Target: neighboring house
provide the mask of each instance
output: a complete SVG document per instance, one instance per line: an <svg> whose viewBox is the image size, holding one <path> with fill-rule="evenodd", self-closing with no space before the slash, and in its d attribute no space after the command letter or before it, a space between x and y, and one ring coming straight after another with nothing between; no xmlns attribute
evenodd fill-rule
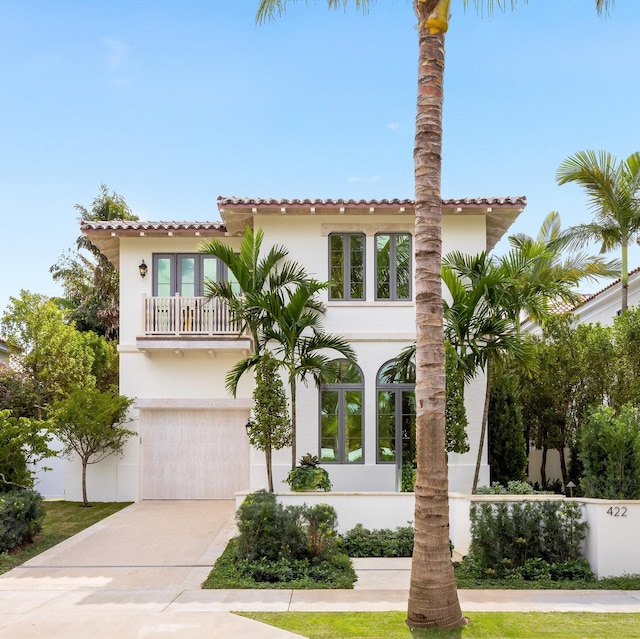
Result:
<svg viewBox="0 0 640 639"><path fill-rule="evenodd" d="M589 297L572 310L576 318L576 323L582 324L599 323L603 325L612 325L613 321L621 312L621 282L619 278L613 282ZM630 308L640 303L640 267L629 272L628 279L628 307Z"/></svg>
<svg viewBox="0 0 640 639"><path fill-rule="evenodd" d="M9 360L10 353L9 348L5 341L1 339L0 340L0 362L5 362L6 364Z"/></svg>
<svg viewBox="0 0 640 639"><path fill-rule="evenodd" d="M307 452L320 456L336 491L398 491L402 458L393 452L406 449L414 421L413 387L387 384L380 373L402 348L415 341L413 258L414 203L409 200L281 200L218 198L221 222L148 222L138 221L82 222L81 230L120 271L120 393L135 398L132 427L140 434L128 442L124 459L111 458L89 468L88 486L92 500L112 500L231 498L236 491L265 487L264 453L250 449L245 426L251 415L253 383L251 374L242 378L236 398L229 397L224 388L225 375L237 360L250 354L251 342L230 323L224 303L203 298L202 277L226 278L225 268L197 249L202 241L217 236L237 248L247 226L264 229L263 251L278 243L288 248L290 258L303 264L312 277L333 283L323 297L326 304L325 330L347 337L357 352L357 367L348 367L340 383L318 389L312 384L298 387L297 457ZM443 202L443 254L454 249L473 254L493 247L526 205L525 197L447 200ZM470 453L449 456L451 491L469 492L472 483L484 394L484 379L480 376L469 388L467 399L470 421ZM290 449L274 454L274 478L277 491L290 466ZM66 468L66 499L80 498L80 471ZM480 483L489 483L486 453ZM381 266L388 259L392 276Z"/></svg>

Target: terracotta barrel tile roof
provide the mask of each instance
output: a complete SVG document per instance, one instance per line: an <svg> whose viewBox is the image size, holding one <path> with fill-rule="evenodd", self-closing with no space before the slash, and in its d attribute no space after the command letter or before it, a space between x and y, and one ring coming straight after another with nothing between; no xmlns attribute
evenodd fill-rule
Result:
<svg viewBox="0 0 640 639"><path fill-rule="evenodd" d="M217 200L219 206L280 206L343 206L371 207L398 206L413 207L416 202L411 199L373 199L369 200L339 199L307 199L252 198L232 197L219 196ZM522 196L515 197L462 198L441 200L444 206L526 206L526 197Z"/></svg>

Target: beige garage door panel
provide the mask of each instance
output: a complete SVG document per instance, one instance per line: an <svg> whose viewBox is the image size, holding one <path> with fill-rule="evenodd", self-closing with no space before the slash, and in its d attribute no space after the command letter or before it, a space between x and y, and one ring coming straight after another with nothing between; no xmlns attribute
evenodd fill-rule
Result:
<svg viewBox="0 0 640 639"><path fill-rule="evenodd" d="M195 410L153 411L145 410L140 413L141 449L142 499L209 499L232 498L235 492L249 487L249 447L244 425L246 418L242 411L217 411Z"/></svg>

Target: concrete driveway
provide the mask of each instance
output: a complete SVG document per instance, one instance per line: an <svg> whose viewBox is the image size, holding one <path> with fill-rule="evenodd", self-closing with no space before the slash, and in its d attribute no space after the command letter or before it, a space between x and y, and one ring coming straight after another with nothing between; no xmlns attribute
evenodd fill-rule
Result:
<svg viewBox="0 0 640 639"><path fill-rule="evenodd" d="M192 607L180 605L180 597L186 592L198 590L228 540L235 532L234 501L147 501L131 505L0 577L0 637L22 639L114 639L136 639L167 636L192 639L249 637L257 639L290 639L298 636L226 612L197 610Z"/></svg>

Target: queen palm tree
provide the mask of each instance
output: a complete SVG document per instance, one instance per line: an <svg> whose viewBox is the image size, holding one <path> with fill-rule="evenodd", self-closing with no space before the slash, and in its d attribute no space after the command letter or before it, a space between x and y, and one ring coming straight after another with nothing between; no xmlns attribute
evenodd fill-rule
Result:
<svg viewBox="0 0 640 639"><path fill-rule="evenodd" d="M449 550L448 476L445 449L445 360L442 321L442 298L440 278L441 260L441 177L442 115L445 58L444 46L452 0L413 0L418 32L418 82L416 124L414 141L415 223L414 245L416 270L415 280L416 330L416 410L417 464L414 549L410 584L407 623L411 628L454 628L466 624L460 608ZM287 0L260 0L256 20L262 21L286 9ZM477 7L485 6L490 10L494 7L515 6L517 0L474 0ZM595 0L597 10L602 13L614 0ZM346 6L350 0L327 0L328 6L335 8ZM369 0L353 0L357 7L365 8L370 4Z"/></svg>
<svg viewBox="0 0 640 639"><path fill-rule="evenodd" d="M533 348L527 336L523 336L519 330L519 318L510 312L509 306L512 281L508 272L484 253L474 256L453 252L443 259L442 278L450 297L444 301L444 316L445 336L455 350L458 359L460 372L468 382L481 370L486 373L486 385L484 406L472 492L476 493L488 419L492 367L501 360L518 361L525 369L530 367L533 360Z"/></svg>
<svg viewBox="0 0 640 639"><path fill-rule="evenodd" d="M226 281L216 282L210 279L204 280L205 296L225 299L229 305L231 318L240 325L240 331L249 330L253 343L254 355L259 355L259 330L264 317L263 296L270 292L274 292L289 287L295 287L308 278L305 269L300 264L290 261L284 261L288 254L288 249L278 245L272 246L265 256L261 254L264 232L260 228L254 233L251 228L247 227L237 254L228 244L216 239L205 242L199 247L201 251L217 257L226 267L230 275Z"/></svg>
<svg viewBox="0 0 640 639"><path fill-rule="evenodd" d="M355 353L349 343L342 337L326 333L322 326L323 305L317 300L317 293L327 287L327 283L308 280L298 286L294 291L273 291L263 296L260 302L264 319L261 325L259 337L260 342L259 353L268 347L280 365L286 370L291 402L292 450L292 468L295 467L297 455L296 446L296 430L297 422L296 399L297 380L302 380L305 384L310 376L319 386L324 375L332 366L332 360L327 353L334 350L350 360L355 360ZM240 360L231 370L227 376L227 388L231 390L236 388L240 378L248 369L255 367L260 359L260 355Z"/></svg>
<svg viewBox="0 0 640 639"><path fill-rule="evenodd" d="M621 256L620 278L621 282L621 310L626 310L628 303L628 247L640 235L640 152L635 152L625 160L620 161L607 152L589 150L579 152L563 161L557 170L556 177L559 184L574 182L583 188L590 200L589 205L595 221L571 227L567 232L567 236L579 247L595 241L601 245L601 254L619 248Z"/></svg>
<svg viewBox="0 0 640 639"><path fill-rule="evenodd" d="M322 325L323 306L319 303L316 296L319 291L327 288L327 284L309 280L288 296L288 300L284 304L280 295L270 295L267 300L267 310L274 323L264 328L264 340L273 347L274 354L286 369L290 391L293 438L292 449L292 469L296 461L296 427L297 423L296 400L296 386L298 378L306 384L310 376L318 387L325 374L333 365L327 351L334 351L355 362L356 356L348 341L337 335L333 335L325 332Z"/></svg>
<svg viewBox="0 0 640 639"><path fill-rule="evenodd" d="M582 297L577 291L577 286L585 280L595 280L602 277L614 277L619 269L619 263L615 261L606 261L601 257L596 257L581 251L574 251L571 234L562 231L560 215L556 212L551 212L544 219L537 236L533 238L523 233L512 235L508 238L511 249L501 260L502 266L510 275L514 284L514 293L509 306L515 318L522 320L521 313L526 313L531 320L541 325L545 323L557 304L562 302L574 305L582 301Z"/></svg>

